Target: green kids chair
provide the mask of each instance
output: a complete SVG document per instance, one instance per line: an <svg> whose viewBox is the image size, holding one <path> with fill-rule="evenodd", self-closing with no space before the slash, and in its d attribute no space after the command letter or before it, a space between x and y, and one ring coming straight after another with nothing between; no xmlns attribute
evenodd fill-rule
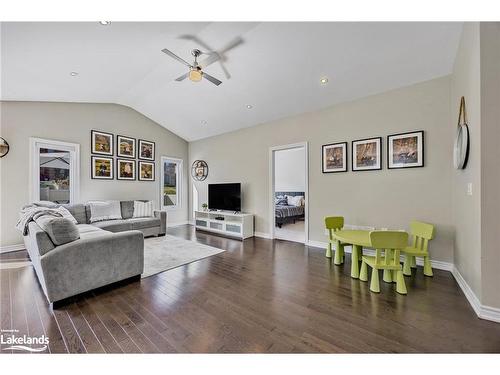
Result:
<svg viewBox="0 0 500 375"><path fill-rule="evenodd" d="M367 266L371 266L372 270L370 289L373 292L380 293L379 277L378 270L380 269L384 270L384 275L383 280L388 283L396 281L396 291L401 294L407 294L407 291L402 271L402 267L400 263L400 251L406 247L408 243L408 233L399 231L370 231L370 237L371 245L375 248L376 256L362 256L362 264L360 274L360 280L364 281L368 281L368 273Z"/></svg>
<svg viewBox="0 0 500 375"><path fill-rule="evenodd" d="M338 265L342 264L344 260L344 244L341 243L333 237L333 232L337 231L342 229L344 225L344 217L325 217L325 226L329 233L329 239L327 247L325 256L331 259L332 255L332 245L335 244L336 248L334 263Z"/></svg>
<svg viewBox="0 0 500 375"><path fill-rule="evenodd" d="M416 257L422 257L424 260L424 275L432 277L433 273L430 261L430 257L428 247L429 240L433 239L435 230L434 226L431 224L415 221L410 222L410 228L412 240L412 245L407 247L403 251L405 257L403 269L403 274L407 276L411 276L411 268L416 268Z"/></svg>

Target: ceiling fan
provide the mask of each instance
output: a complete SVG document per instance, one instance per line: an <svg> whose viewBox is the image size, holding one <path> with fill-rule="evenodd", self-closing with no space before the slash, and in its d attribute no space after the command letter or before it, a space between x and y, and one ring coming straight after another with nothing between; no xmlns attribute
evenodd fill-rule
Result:
<svg viewBox="0 0 500 375"><path fill-rule="evenodd" d="M243 43L244 42L241 37L237 37L232 40L222 48L216 51L214 51L205 43L197 37L192 35L183 35L178 38L193 41L209 52L203 52L198 49L194 49L190 52L194 57L194 61L192 65L172 52L165 48L161 51L163 52L176 60L189 67L189 72L177 78L176 81L181 81L187 78L194 82L199 82L204 78L218 86L223 82L203 71L208 66L216 62L219 62L226 78L230 79L230 75L223 63L226 59L225 54L230 50ZM209 55L206 59L198 63L198 57L201 55Z"/></svg>
<svg viewBox="0 0 500 375"><path fill-rule="evenodd" d="M214 62L218 59L209 59L208 64L204 62L199 63L197 60L200 55L204 54L211 55L207 52L203 52L198 49L194 49L190 52L194 57L194 62L191 64L186 61L172 52L165 48L161 51L180 62L188 67L190 71L174 80L177 81L182 81L187 78L194 82L199 82L204 78L214 84L218 86L223 82L203 71L205 67Z"/></svg>

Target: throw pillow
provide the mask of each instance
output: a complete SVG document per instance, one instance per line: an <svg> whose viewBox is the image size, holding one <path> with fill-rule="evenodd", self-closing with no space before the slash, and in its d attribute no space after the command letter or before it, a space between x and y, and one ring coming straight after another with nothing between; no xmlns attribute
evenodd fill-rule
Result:
<svg viewBox="0 0 500 375"><path fill-rule="evenodd" d="M120 201L94 201L88 202L91 212L90 223L109 220L113 220L122 219L121 212Z"/></svg>
<svg viewBox="0 0 500 375"><path fill-rule="evenodd" d="M60 216L58 213L41 213L34 216L34 220L37 224L49 237L53 243L57 246L74 241L80 238L80 235L77 227L75 223L68 219Z"/></svg>
<svg viewBox="0 0 500 375"><path fill-rule="evenodd" d="M133 218L150 217L154 216L153 215L153 201L142 202L140 201L134 201L134 209Z"/></svg>

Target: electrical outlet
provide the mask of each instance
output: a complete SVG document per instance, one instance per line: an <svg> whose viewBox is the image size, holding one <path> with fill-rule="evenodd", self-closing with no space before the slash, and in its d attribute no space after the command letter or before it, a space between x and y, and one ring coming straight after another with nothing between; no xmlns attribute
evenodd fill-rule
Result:
<svg viewBox="0 0 500 375"><path fill-rule="evenodd" d="M472 196L473 194L473 187L472 183L469 182L467 185L467 195Z"/></svg>

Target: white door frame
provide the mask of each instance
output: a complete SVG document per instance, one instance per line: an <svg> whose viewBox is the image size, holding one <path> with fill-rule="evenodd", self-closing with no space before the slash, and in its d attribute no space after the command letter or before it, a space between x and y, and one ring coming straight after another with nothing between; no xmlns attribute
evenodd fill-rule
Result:
<svg viewBox="0 0 500 375"><path fill-rule="evenodd" d="M29 166L30 184L29 195L30 203L36 201L40 200L40 172L39 174L40 161L39 151L41 148L58 149L70 152L70 203L75 203L79 202L80 192L80 145L76 143L65 142L61 141L31 137L29 139L29 151L30 159Z"/></svg>
<svg viewBox="0 0 500 375"><path fill-rule="evenodd" d="M298 142L300 143L289 144L287 145L273 146L269 148L269 208L270 206L269 215L269 221L270 225L269 230L270 239L275 239L275 198L274 194L275 188L275 183L274 179L275 175L275 165L274 152L279 151L297 148L304 148L305 152L305 215L305 233L304 240L306 245L309 240L309 186L308 149L308 142Z"/></svg>
<svg viewBox="0 0 500 375"><path fill-rule="evenodd" d="M182 209L182 184L184 183L183 178L183 159L173 157L165 156L161 156L160 159L161 164L160 167L160 186L159 190L160 200L160 209L167 211L174 211ZM177 187L176 185L177 193L177 205L173 206L163 206L163 198L164 176L164 161L171 161L177 163Z"/></svg>

